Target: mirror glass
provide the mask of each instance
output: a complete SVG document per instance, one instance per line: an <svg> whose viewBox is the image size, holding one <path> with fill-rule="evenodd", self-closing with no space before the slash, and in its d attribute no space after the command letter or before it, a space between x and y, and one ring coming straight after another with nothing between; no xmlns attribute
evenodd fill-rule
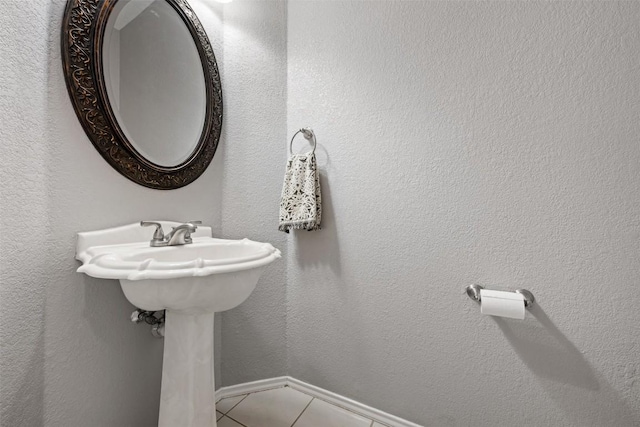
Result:
<svg viewBox="0 0 640 427"><path fill-rule="evenodd" d="M110 105L118 125L133 149L150 162L163 167L174 167L189 159L198 145L205 125L207 96L202 62L194 38L178 12L165 0L121 0L116 3L107 21L102 49L104 83Z"/></svg>

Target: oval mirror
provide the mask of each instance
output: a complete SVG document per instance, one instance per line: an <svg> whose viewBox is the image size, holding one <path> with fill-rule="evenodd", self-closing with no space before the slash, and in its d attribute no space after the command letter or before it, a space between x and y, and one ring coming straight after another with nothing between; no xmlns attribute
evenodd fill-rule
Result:
<svg viewBox="0 0 640 427"><path fill-rule="evenodd" d="M222 116L221 84L212 48L201 24L185 0L69 0L63 24L63 61L68 89L77 114L93 144L108 162L129 179L151 188L170 189L185 186L202 174L213 158L220 135Z"/></svg>
<svg viewBox="0 0 640 427"><path fill-rule="evenodd" d="M204 126L206 106L204 73L194 39L178 13L164 0L147 0L125 1L119 0L107 20L102 50L104 80L108 100L120 129L136 151L152 163L168 167L174 167L186 161L196 148Z"/></svg>

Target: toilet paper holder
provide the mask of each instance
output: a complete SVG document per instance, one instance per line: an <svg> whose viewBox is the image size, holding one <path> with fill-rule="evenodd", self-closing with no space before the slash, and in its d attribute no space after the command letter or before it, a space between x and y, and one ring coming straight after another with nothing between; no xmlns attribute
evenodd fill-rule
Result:
<svg viewBox="0 0 640 427"><path fill-rule="evenodd" d="M476 284L472 284L465 288L467 294L470 298L478 303L482 302L481 301L480 294L480 290L485 288L481 286ZM534 295L529 291L525 289L519 289L514 292L522 295L524 299L525 308L530 309L535 301Z"/></svg>

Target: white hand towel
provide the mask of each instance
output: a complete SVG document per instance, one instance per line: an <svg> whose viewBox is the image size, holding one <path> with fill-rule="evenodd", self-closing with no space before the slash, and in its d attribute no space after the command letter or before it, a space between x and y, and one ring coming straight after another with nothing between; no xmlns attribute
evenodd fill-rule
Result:
<svg viewBox="0 0 640 427"><path fill-rule="evenodd" d="M314 152L309 152L304 154L294 154L289 157L287 164L281 196L279 220L279 230L288 233L290 229L305 229L309 231L320 229L321 217L321 194L318 169Z"/></svg>

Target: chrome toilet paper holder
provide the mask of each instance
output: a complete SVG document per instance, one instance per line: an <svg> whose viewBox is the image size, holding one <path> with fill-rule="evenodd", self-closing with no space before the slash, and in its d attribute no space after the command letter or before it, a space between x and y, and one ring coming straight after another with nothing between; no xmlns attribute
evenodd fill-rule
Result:
<svg viewBox="0 0 640 427"><path fill-rule="evenodd" d="M481 286L476 284L472 284L465 288L467 294L470 298L478 303L482 302L481 301L480 293L481 289L485 289ZM533 305L535 301L534 295L529 291L525 289L519 289L514 292L522 295L524 299L525 308L530 309Z"/></svg>

